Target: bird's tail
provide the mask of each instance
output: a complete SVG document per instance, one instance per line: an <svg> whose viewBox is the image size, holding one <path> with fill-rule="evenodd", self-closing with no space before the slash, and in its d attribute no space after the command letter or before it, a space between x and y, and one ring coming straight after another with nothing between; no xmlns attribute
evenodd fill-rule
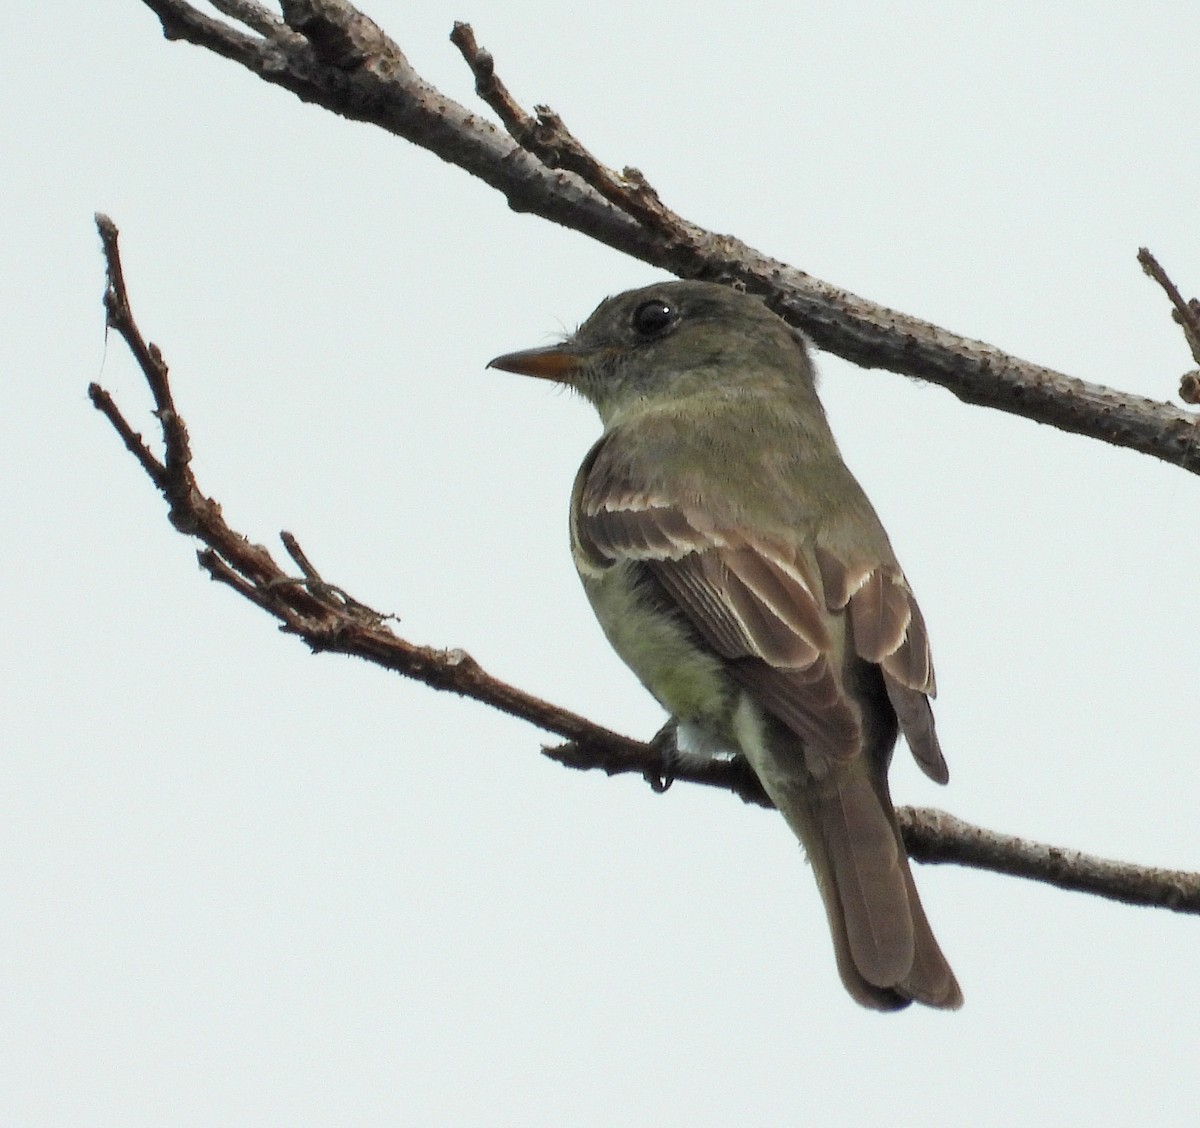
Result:
<svg viewBox="0 0 1200 1128"><path fill-rule="evenodd" d="M839 765L822 781L808 780L801 786L767 786L776 802L805 847L825 903L841 977L849 993L861 1004L879 1010L897 1010L914 1001L933 1007L955 1009L963 1003L960 987L934 936L919 899L883 773L876 773L865 756L851 764Z"/></svg>

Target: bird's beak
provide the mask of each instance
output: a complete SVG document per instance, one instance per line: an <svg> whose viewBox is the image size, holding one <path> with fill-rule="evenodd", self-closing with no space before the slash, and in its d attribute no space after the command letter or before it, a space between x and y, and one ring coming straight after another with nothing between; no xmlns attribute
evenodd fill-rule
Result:
<svg viewBox="0 0 1200 1128"><path fill-rule="evenodd" d="M562 383L571 383L574 372L583 362L585 358L583 354L572 349L566 341L555 345L505 354L488 361L487 367L551 380Z"/></svg>

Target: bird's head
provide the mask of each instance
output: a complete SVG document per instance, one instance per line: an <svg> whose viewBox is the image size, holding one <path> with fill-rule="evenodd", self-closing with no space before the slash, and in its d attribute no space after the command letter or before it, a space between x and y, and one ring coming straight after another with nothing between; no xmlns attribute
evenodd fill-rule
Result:
<svg viewBox="0 0 1200 1128"><path fill-rule="evenodd" d="M488 366L548 379L573 387L593 403L606 423L639 406L676 401L693 395L726 396L792 387L812 393L813 372L802 337L755 297L714 283L679 281L648 286L607 298L576 331L557 344L498 356Z"/></svg>

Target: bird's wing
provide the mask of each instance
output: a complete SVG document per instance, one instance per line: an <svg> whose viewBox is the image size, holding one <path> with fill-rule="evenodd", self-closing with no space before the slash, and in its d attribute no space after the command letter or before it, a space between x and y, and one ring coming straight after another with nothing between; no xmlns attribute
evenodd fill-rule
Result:
<svg viewBox="0 0 1200 1128"><path fill-rule="evenodd" d="M834 552L818 544L814 555L821 577L826 605L831 612L849 614L856 653L881 667L887 692L914 758L929 777L943 785L948 779L948 771L936 733L929 701L937 693L929 641L923 617L902 572L896 566L886 564L849 566Z"/></svg>
<svg viewBox="0 0 1200 1128"><path fill-rule="evenodd" d="M580 473L573 510L576 545L584 566L604 567L620 562L635 562L644 566L716 653L731 661L730 670L762 707L801 737L811 769L821 775L831 761L845 761L860 753L864 744L859 706L844 692L817 569L799 554L740 529L714 527L701 507L676 501L663 490L635 485L615 460L592 457Z"/></svg>
<svg viewBox="0 0 1200 1128"><path fill-rule="evenodd" d="M838 640L847 636L840 619L848 615L856 651L866 660L881 666L888 693L917 761L935 780L947 778L926 696L933 692L933 676L923 621L899 570L884 565L857 570L846 567L831 550L814 552L765 537L732 521L714 520L709 508L687 501L664 484L646 485L624 459L612 457L603 440L582 468L573 505L576 544L585 562L601 567L625 560L643 564L711 647L731 662L731 672L762 706L802 739L811 768L820 775L829 761L846 761L863 750L862 710L843 687Z"/></svg>

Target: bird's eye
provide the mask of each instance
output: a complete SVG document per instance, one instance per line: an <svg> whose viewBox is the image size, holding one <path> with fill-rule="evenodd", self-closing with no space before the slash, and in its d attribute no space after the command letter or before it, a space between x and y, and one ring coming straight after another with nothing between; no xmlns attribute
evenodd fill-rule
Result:
<svg viewBox="0 0 1200 1128"><path fill-rule="evenodd" d="M670 305L660 299L651 299L637 306L632 315L631 322L632 327L639 336L650 338L660 333L671 324L675 316L675 311Z"/></svg>

